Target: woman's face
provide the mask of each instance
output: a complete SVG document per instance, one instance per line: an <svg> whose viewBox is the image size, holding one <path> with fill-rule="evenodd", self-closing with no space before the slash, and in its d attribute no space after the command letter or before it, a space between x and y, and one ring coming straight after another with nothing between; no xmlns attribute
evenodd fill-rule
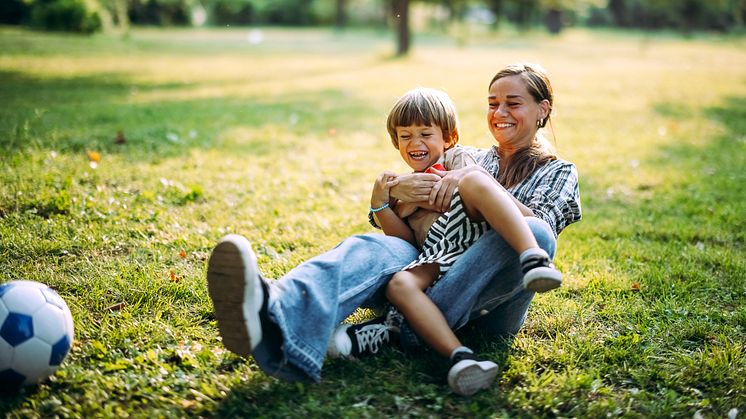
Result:
<svg viewBox="0 0 746 419"><path fill-rule="evenodd" d="M531 96L523 79L518 75L499 78L489 87L487 119L489 129L501 148L509 151L523 148L529 145L535 136L538 129L537 121L546 117L549 110L549 102L545 100L539 103Z"/></svg>

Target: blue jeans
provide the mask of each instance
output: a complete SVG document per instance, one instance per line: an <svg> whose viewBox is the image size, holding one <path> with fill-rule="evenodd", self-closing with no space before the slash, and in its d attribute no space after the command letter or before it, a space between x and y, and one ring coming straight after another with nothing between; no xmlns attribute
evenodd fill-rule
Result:
<svg viewBox="0 0 746 419"><path fill-rule="evenodd" d="M404 240L379 234L367 234L348 237L336 247L299 265L277 281L269 281L268 316L278 325L282 335L281 339L263 339L251 354L264 373L288 380L310 379L319 381L328 342L335 327L359 307L376 307L385 303L385 288L392 275L416 258L418 251ZM472 320L479 319L479 327L486 332L499 336L515 334L523 324L533 294L522 287L522 274L516 252L493 231L489 230L456 261L449 270L427 293L442 311L450 326L455 330ZM556 239L551 229L544 221L528 216L527 221L539 244L552 258L555 253ZM418 344L406 325L402 329L402 344L406 346Z"/></svg>

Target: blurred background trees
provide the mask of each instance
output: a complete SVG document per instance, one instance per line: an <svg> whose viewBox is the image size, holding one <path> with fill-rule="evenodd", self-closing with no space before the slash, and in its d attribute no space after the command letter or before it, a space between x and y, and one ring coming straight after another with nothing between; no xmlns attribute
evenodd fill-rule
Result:
<svg viewBox="0 0 746 419"><path fill-rule="evenodd" d="M560 33L565 27L580 26L676 30L686 33L697 30L725 32L743 31L746 20L746 0L0 0L0 24L25 25L44 30L67 31L83 33L114 30L127 31L130 25L173 26L248 26L252 25L331 26L341 30L350 27L390 27L397 35L398 54L405 54L409 48L411 30L443 31L456 24L466 27L480 25L497 31L504 25L511 25L521 30L543 28L551 33Z"/></svg>

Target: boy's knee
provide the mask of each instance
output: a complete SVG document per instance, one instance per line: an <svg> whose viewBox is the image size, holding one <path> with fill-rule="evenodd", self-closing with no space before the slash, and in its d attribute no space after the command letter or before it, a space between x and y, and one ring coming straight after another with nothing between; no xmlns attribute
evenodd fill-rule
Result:
<svg viewBox="0 0 746 419"><path fill-rule="evenodd" d="M458 183L459 192L463 197L464 195L471 196L478 196L482 195L484 189L492 180L484 173L480 171L472 171L463 176Z"/></svg>
<svg viewBox="0 0 746 419"><path fill-rule="evenodd" d="M408 276L406 271L401 271L393 276L387 285L386 291L386 295L389 300L395 300L413 289L416 288L413 283Z"/></svg>
<svg viewBox="0 0 746 419"><path fill-rule="evenodd" d="M547 252L552 259L554 258L556 251L556 239L552 230L548 223L536 217L526 217L526 220L539 246Z"/></svg>

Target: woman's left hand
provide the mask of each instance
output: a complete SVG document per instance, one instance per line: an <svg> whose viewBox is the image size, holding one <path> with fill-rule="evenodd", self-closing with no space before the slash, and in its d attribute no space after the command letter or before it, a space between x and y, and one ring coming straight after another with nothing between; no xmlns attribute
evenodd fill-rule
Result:
<svg viewBox="0 0 746 419"><path fill-rule="evenodd" d="M474 170L483 170L479 165L470 165L459 169L448 171L442 171L435 169L431 169L434 174L441 176L441 180L432 187L428 203L433 206L433 209L440 212L444 212L449 209L454 192L460 181L465 175Z"/></svg>

